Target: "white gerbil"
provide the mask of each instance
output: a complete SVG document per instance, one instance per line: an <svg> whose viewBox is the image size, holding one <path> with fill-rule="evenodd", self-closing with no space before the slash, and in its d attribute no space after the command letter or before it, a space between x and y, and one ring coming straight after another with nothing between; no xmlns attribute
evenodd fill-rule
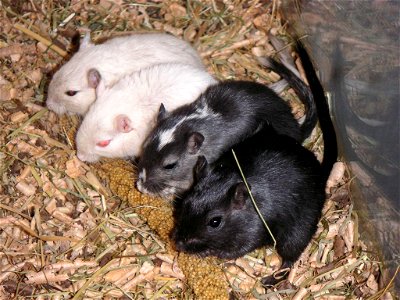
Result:
<svg viewBox="0 0 400 300"><path fill-rule="evenodd" d="M84 115L87 111L89 107L96 99L95 89L98 83L95 77L91 77L89 70L95 68L100 74L106 86L111 86L118 80L126 75L152 65L171 62L176 63L188 64L196 68L204 69L201 59L198 54L190 44L185 41L171 35L163 33L142 33L112 38L102 44L96 45L90 42L90 33L85 36L78 52L65 64L55 73L49 85L47 101L48 108L59 114L67 113L73 113Z"/></svg>
<svg viewBox="0 0 400 300"><path fill-rule="evenodd" d="M99 83L96 91L97 99L90 108L83 121L77 133L76 140L78 158L83 161L94 162L101 157L127 157L140 155L141 147L145 138L155 124L157 114L162 102L168 111L193 101L209 86L216 83L215 79L203 69L185 64L169 63L151 66L124 77L111 87L106 87L98 72L94 69L89 71L89 77L96 79Z"/></svg>

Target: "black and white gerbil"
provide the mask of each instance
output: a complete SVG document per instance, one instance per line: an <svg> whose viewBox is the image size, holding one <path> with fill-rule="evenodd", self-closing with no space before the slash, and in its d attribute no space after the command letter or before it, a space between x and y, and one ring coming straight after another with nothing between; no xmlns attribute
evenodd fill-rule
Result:
<svg viewBox="0 0 400 300"><path fill-rule="evenodd" d="M193 101L209 86L216 83L215 79L204 70L187 64L171 63L165 63L151 66L123 77L111 87L106 87L99 72L94 69L88 72L99 82L96 90L97 99L91 106L84 118L78 130L76 137L77 155L80 160L90 162L95 162L101 157L112 157L117 158L136 157L140 154L142 143L156 122L157 113L162 102L167 110L171 110Z"/></svg>
<svg viewBox="0 0 400 300"><path fill-rule="evenodd" d="M286 80L294 89L306 107L306 118L301 126L296 121L288 104L273 91L263 84L245 81L226 81L211 86L194 102L179 108L170 113L161 113L155 129L150 134L146 139L138 166L139 173L137 187L141 192L163 196L179 195L189 189L193 181L193 168L196 163L198 156L203 155L211 163L233 145L241 141L258 130L265 124L270 124L278 133L288 135L300 143L310 134L316 123L316 115L313 98L310 89L299 78L278 62L271 60L270 66Z"/></svg>
<svg viewBox="0 0 400 300"><path fill-rule="evenodd" d="M324 157L321 165L313 153L288 136L277 134L273 128L266 126L253 136L233 147L252 194L262 215L276 240L276 250L282 258L282 269L291 267L309 243L316 230L325 200L325 187L328 176L337 157L337 149L335 132L329 114L325 97L321 86L304 49L298 44L298 50L304 66L310 86L314 94L324 142ZM210 166L204 156L200 156L194 169L196 183L181 201L176 201L176 225L172 234L177 250L204 256L214 256L230 259L239 257L260 247L273 244L272 238L255 209L231 151L228 151ZM278 281L271 275L261 281L266 285L274 284Z"/></svg>
<svg viewBox="0 0 400 300"><path fill-rule="evenodd" d="M122 77L126 75L152 65L164 63L177 63L186 64L204 70L201 58L196 51L190 44L181 39L165 33L141 33L112 38L101 44L96 45L90 42L90 34L85 35L78 52L55 73L49 85L46 103L49 109L59 114L67 113L85 114L90 106L96 99L95 89L98 83L95 77L91 76L90 70L95 68L100 74L106 86L111 86Z"/></svg>

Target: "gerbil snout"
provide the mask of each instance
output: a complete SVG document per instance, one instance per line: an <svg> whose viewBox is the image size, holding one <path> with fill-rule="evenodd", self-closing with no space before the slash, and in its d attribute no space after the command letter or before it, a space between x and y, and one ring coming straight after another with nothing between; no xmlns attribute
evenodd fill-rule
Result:
<svg viewBox="0 0 400 300"><path fill-rule="evenodd" d="M175 249L180 252L185 252L186 248L185 245L186 247L186 242L183 240L175 240Z"/></svg>
<svg viewBox="0 0 400 300"><path fill-rule="evenodd" d="M174 230L171 237L175 244L175 247L177 251L187 252L192 253L198 253L200 250L202 244L199 239L195 238L191 238L189 237L185 234L180 233L179 230Z"/></svg>
<svg viewBox="0 0 400 300"><path fill-rule="evenodd" d="M168 199L173 197L176 193L176 189L167 185L163 182L158 182L156 183L151 177L149 180L147 172L145 168L143 168L140 172L137 179L136 184L137 189L142 193L151 195L158 196Z"/></svg>
<svg viewBox="0 0 400 300"><path fill-rule="evenodd" d="M182 237L178 235L178 231L176 228L171 232L170 237L174 242L176 250L181 251L182 251L183 247L184 247L184 243L186 239L187 238L182 238Z"/></svg>
<svg viewBox="0 0 400 300"><path fill-rule="evenodd" d="M99 160L99 156L98 156L94 154L90 154L79 151L77 153L77 157L82 161L91 163L96 162Z"/></svg>
<svg viewBox="0 0 400 300"><path fill-rule="evenodd" d="M66 108L56 100L53 98L47 98L46 102L46 106L52 111L59 115L66 113Z"/></svg>

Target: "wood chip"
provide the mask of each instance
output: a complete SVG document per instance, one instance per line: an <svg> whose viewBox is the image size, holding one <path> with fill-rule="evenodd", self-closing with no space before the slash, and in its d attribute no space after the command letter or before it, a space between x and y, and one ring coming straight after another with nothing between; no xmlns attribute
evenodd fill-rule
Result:
<svg viewBox="0 0 400 300"><path fill-rule="evenodd" d="M337 185L343 178L345 170L345 166L343 162L336 162L333 167L329 177L326 185L328 191L333 187Z"/></svg>
<svg viewBox="0 0 400 300"><path fill-rule="evenodd" d="M376 293L377 292L379 288L378 289L378 284L373 274L370 274L367 280L367 286L371 289L373 293Z"/></svg>
<svg viewBox="0 0 400 300"><path fill-rule="evenodd" d="M344 255L345 251L345 243L342 237L340 236L336 236L335 238L333 247L334 251L334 258L342 257Z"/></svg>
<svg viewBox="0 0 400 300"><path fill-rule="evenodd" d="M160 269L160 273L169 276L174 277L180 279L184 279L184 276L182 272L177 272L174 270L173 269L172 265L166 262L163 262L161 265Z"/></svg>
<svg viewBox="0 0 400 300"><path fill-rule="evenodd" d="M140 274L144 274L144 275L148 273L154 269L154 265L147 261L145 261L141 267L139 271Z"/></svg>
<svg viewBox="0 0 400 300"><path fill-rule="evenodd" d="M10 120L14 123L19 123L28 119L28 114L27 114L23 112L20 111L15 113L10 116Z"/></svg>
<svg viewBox="0 0 400 300"><path fill-rule="evenodd" d="M37 84L40 83L41 79L42 79L43 75L40 69L36 69L34 70L33 70L28 74L27 75L29 79L33 81L33 83Z"/></svg>
<svg viewBox="0 0 400 300"><path fill-rule="evenodd" d="M69 279L69 275L65 274L57 274L52 270L47 270L45 271L35 272L31 272L26 274L27 279L24 283L37 285L40 284L45 284L65 281Z"/></svg>
<svg viewBox="0 0 400 300"><path fill-rule="evenodd" d="M298 290L298 292L293 296L292 300L300 300L304 299L308 292L308 290L306 288L302 287Z"/></svg>
<svg viewBox="0 0 400 300"><path fill-rule="evenodd" d="M46 210L49 214L54 214L52 213L56 210L57 204L57 202L55 198L52 198L46 206L45 208Z"/></svg>
<svg viewBox="0 0 400 300"><path fill-rule="evenodd" d="M348 251L352 251L353 247L354 237L354 222L355 221L351 220L347 223L347 227L345 232L343 236L344 241L348 250Z"/></svg>
<svg viewBox="0 0 400 300"><path fill-rule="evenodd" d="M170 254L164 253L157 253L156 256L158 258L165 262L170 263L168 264L173 264L174 262L174 256Z"/></svg>
<svg viewBox="0 0 400 300"><path fill-rule="evenodd" d="M135 277L131 280L125 284L120 288L123 290L129 290L133 288L139 284L145 281L146 280L145 275L141 274L139 274L139 275Z"/></svg>
<svg viewBox="0 0 400 300"><path fill-rule="evenodd" d="M13 55L17 54L20 55L26 53L32 54L35 53L35 47L34 45L14 44L9 46L0 48L0 57L4 57Z"/></svg>
<svg viewBox="0 0 400 300"><path fill-rule="evenodd" d="M133 266L127 271L123 274L118 273L118 274L120 277L119 278L115 278L115 282L114 282L116 286L121 286L132 279L138 275L139 266L135 265L136 266Z"/></svg>
<svg viewBox="0 0 400 300"><path fill-rule="evenodd" d="M253 276L254 276L254 271L256 270L250 266L248 261L247 261L243 258L238 258L240 259L236 259L235 264L242 268L248 275Z"/></svg>
<svg viewBox="0 0 400 300"><path fill-rule="evenodd" d="M53 217L61 221L61 222L68 223L70 224L74 222L74 220L72 218L65 214L57 210L55 210L52 214Z"/></svg>
<svg viewBox="0 0 400 300"><path fill-rule="evenodd" d="M34 195L36 191L36 187L30 184L29 184L23 180L22 180L16 185L16 189L26 196L30 196Z"/></svg>
<svg viewBox="0 0 400 300"><path fill-rule="evenodd" d="M104 277L105 281L109 282L113 282L117 285L119 285L124 281L130 276L134 275L138 270L139 268L136 266L131 266L133 267L129 267L121 268L109 271Z"/></svg>
<svg viewBox="0 0 400 300"><path fill-rule="evenodd" d="M4 85L0 85L0 100L3 101L8 101L12 98L13 98L11 94L10 88Z"/></svg>
<svg viewBox="0 0 400 300"><path fill-rule="evenodd" d="M72 178L77 178L80 176L85 174L87 172L83 169L82 164L82 163L75 155L74 157L66 162L66 171L65 171L68 176Z"/></svg>
<svg viewBox="0 0 400 300"><path fill-rule="evenodd" d="M25 168L23 169L18 177L19 182L20 181L26 179L31 173L31 167L29 166L25 166Z"/></svg>

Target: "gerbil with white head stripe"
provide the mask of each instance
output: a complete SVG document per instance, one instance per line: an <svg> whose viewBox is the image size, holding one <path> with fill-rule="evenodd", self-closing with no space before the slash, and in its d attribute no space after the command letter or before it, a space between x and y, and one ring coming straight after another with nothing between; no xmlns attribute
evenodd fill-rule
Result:
<svg viewBox="0 0 400 300"><path fill-rule="evenodd" d="M316 116L313 97L308 87L295 75L284 66L277 62L270 60L270 67L276 71L294 88L306 107L306 119L300 127L292 114L289 105L272 90L263 84L243 81L226 81L211 86L194 102L179 108L170 113L161 111L157 125L144 142L143 153L138 165L139 177L137 184L138 189L144 193L155 194L166 197L172 194L179 196L191 187L193 180L193 168L199 155L205 156L208 161L212 162L230 147L255 133L265 124L271 125L278 133L288 135L300 143L310 134L316 123ZM140 176L145 172L146 176Z"/></svg>

